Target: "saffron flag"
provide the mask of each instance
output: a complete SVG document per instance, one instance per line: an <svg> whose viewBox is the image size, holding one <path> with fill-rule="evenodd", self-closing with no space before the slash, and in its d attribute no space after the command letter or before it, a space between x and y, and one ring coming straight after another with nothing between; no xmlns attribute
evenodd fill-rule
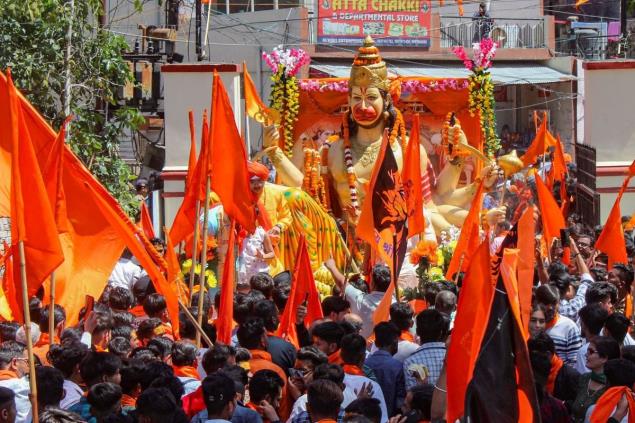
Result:
<svg viewBox="0 0 635 423"><path fill-rule="evenodd" d="M67 233L70 229L66 207L66 200L64 192L63 181L64 156L66 127L71 118L69 116L62 125L51 149L42 172L50 202L55 218L57 230L59 234Z"/></svg>
<svg viewBox="0 0 635 423"><path fill-rule="evenodd" d="M203 117L201 144L201 150L191 177L185 189L183 201L174 219L170 232L171 242L176 245L185 240L193 233L195 225L198 223L199 218L196 214L197 210L197 202L199 204L205 200L205 194L206 180L209 175L209 168L210 164L209 159L209 128L207 118L207 112L204 110Z"/></svg>
<svg viewBox="0 0 635 423"><path fill-rule="evenodd" d="M472 254L476 251L480 242L480 217L482 206L483 182L481 181L474 196L467 216L462 227L456 247L446 273L446 280L454 280L456 273L468 268Z"/></svg>
<svg viewBox="0 0 635 423"><path fill-rule="evenodd" d="M220 303L217 321L216 319L217 341L230 346L233 326L233 305L235 277L235 222L232 218L230 225L227 252L224 264L223 273L221 284Z"/></svg>
<svg viewBox="0 0 635 423"><path fill-rule="evenodd" d="M624 191L620 191L613 206L601 233L598 238L595 245L595 249L607 254L608 258L608 271L612 268L614 263L628 263L628 257L626 249L623 227L621 221L621 209L620 204L623 192Z"/></svg>
<svg viewBox="0 0 635 423"><path fill-rule="evenodd" d="M188 114L190 133L190 149L189 153L188 166L186 178L186 187L190 185L193 174L196 167L197 158L196 153L196 142L195 127L194 114L191 109Z"/></svg>
<svg viewBox="0 0 635 423"><path fill-rule="evenodd" d="M534 208L531 206L525 209L518 222L518 247L519 251L518 272L518 293L522 323L525 333L528 333L528 326L531 310L534 274L535 250L535 229Z"/></svg>
<svg viewBox="0 0 635 423"><path fill-rule="evenodd" d="M149 239L155 238L155 234L148 208L145 201L142 201L140 205L140 210L139 214L140 214L139 224L145 235Z"/></svg>
<svg viewBox="0 0 635 423"><path fill-rule="evenodd" d="M547 128L547 117L545 113L542 122L538 129L535 137L525 154L521 158L525 166L526 167L534 163L538 157L544 154L549 147L556 146L556 140Z"/></svg>
<svg viewBox="0 0 635 423"><path fill-rule="evenodd" d="M56 222L32 143L15 87L9 74L6 90L0 91L0 104L5 105L7 114L0 122L0 139L11 152L11 239L14 256L19 258L18 244L23 241L26 267L26 283L29 297L35 294L45 280L64 260L61 246L58 238ZM16 270L14 281L21 292L19 266L14 266Z"/></svg>
<svg viewBox="0 0 635 423"><path fill-rule="evenodd" d="M306 244L306 240L303 235L299 242L292 282L291 289L285 308L280 318L280 324L278 330L277 335L292 343L296 348L300 348L296 330L296 313L299 306L306 302L307 312L305 323L309 325L318 319L323 318L323 314L320 301L319 295L316 287Z"/></svg>
<svg viewBox="0 0 635 423"><path fill-rule="evenodd" d="M425 229L425 221L423 211L422 181L421 174L419 130L419 117L416 113L413 119L411 135L406 150L404 157L403 172L403 184L408 206L408 232L410 237L423 233Z"/></svg>
<svg viewBox="0 0 635 423"><path fill-rule="evenodd" d="M210 136L211 140L212 182L211 187L220 199L226 214L236 221L239 225L250 233L254 233L256 226L255 199L250 189L246 150L235 123L233 111L223 84L218 74L215 71L213 81L211 123Z"/></svg>
<svg viewBox="0 0 635 423"><path fill-rule="evenodd" d="M575 8L578 8L587 3L588 3L589 0L576 0L575 6L577 7Z"/></svg>
<svg viewBox="0 0 635 423"><path fill-rule="evenodd" d="M243 63L243 77L244 87L245 109L245 114L260 123L270 125L279 120L279 113L276 111L265 106L259 95L254 83L247 69L246 63Z"/></svg>
<svg viewBox="0 0 635 423"><path fill-rule="evenodd" d="M388 319L390 306L400 270L404 260L407 246L408 229L406 224L407 218L407 204L401 178L395 158L389 144L387 133L385 131L378 157L372 173L367 195L363 205L357 228L357 236L368 243L379 258L388 265L391 270L393 280L376 310L374 316L375 324ZM392 238L396 236L396 243Z"/></svg>
<svg viewBox="0 0 635 423"><path fill-rule="evenodd" d="M0 268L4 267L4 272L2 282L2 286L0 286L0 317L5 321L12 321L14 320L13 316L15 311L17 315L20 315L19 309L15 303L16 299L16 296L11 297L7 296L7 292L5 292L5 285L10 292L13 281L4 281L13 276L13 268L11 262L11 258L12 250L5 242L2 256L0 256Z"/></svg>
<svg viewBox="0 0 635 423"><path fill-rule="evenodd" d="M545 238L547 248L549 252L552 246L553 240L560 237L560 230L566 228L565 220L559 207L552 194L539 175L536 173L535 177L536 187L543 229L543 235Z"/></svg>
<svg viewBox="0 0 635 423"><path fill-rule="evenodd" d="M453 364L446 367L447 383L447 421L455 421L464 414L465 395L468 384L471 379L486 328L493 299L495 283L492 279L489 249L489 240L487 237L476 250L465 276L461 294L459 298L452 336L448 349L446 362Z"/></svg>
<svg viewBox="0 0 635 423"><path fill-rule="evenodd" d="M178 337L179 327L179 310L178 299L175 291L161 272L161 268L169 267L147 239L140 228L131 221L121 208L114 198L104 198L91 186L86 182L85 187L86 195L92 198L97 206L97 210L105 217L117 234L125 243L127 247L150 277L157 292L165 297L168 314L170 318L174 335Z"/></svg>
<svg viewBox="0 0 635 423"><path fill-rule="evenodd" d="M164 232L166 237L166 244L165 259L167 263L167 281L168 283L176 293L178 298L183 304L187 304L189 297L189 287L186 286L182 278L181 271L177 255L174 247L169 237L167 228L164 228Z"/></svg>

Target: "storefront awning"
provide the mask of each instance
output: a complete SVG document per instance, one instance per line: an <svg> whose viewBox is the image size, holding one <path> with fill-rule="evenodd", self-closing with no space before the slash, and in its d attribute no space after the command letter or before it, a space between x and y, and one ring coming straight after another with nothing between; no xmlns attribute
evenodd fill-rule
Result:
<svg viewBox="0 0 635 423"><path fill-rule="evenodd" d="M494 64L490 71L495 84L500 85L535 84L540 84L571 81L577 79L573 75L562 73L546 66L530 64L524 65L500 65ZM421 76L443 78L467 78L470 72L461 65L434 65L427 64L418 66L410 65L409 66L388 64L389 72L399 76ZM312 64L311 67L318 71L325 73L333 77L349 77L350 65L321 63L323 64Z"/></svg>

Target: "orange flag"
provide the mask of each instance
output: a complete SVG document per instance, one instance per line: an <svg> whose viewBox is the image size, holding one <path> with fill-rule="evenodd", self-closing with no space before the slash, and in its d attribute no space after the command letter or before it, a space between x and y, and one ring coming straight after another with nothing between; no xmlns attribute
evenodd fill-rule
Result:
<svg viewBox="0 0 635 423"><path fill-rule="evenodd" d="M207 112L204 110L203 117L201 144L201 150L197 161L188 184L186 185L184 197L183 201L174 219L170 232L171 241L175 246L189 237L193 233L195 224L198 223L199 216L196 216L196 205L197 201L204 202L205 196L206 179L209 174L209 128L207 118Z"/></svg>
<svg viewBox="0 0 635 423"><path fill-rule="evenodd" d="M90 173L68 147L55 141L59 136L25 98L18 92L18 97L40 168L45 169L55 147L63 148L63 170L61 176L66 204L68 231L60 235L64 258L63 264L56 269L56 302L65 308L67 316L67 326L76 325L79 313L85 302L85 294L98 298L105 287L108 277L121 254L124 244L101 215L95 212L96 205L85 195L84 182L90 183L104 196L111 196L106 190ZM11 173L11 149L8 143L9 137L5 137L4 132L9 126L9 119L8 103L0 101L0 215L9 216ZM8 89L8 80L0 71L0 100ZM55 209L56 216L60 214L60 208ZM48 281L43 286L48 289ZM45 299L50 296L45 291Z"/></svg>
<svg viewBox="0 0 635 423"><path fill-rule="evenodd" d="M533 206L526 208L518 222L518 240L517 245L519 250L518 273L518 293L522 325L525 333L528 333L528 325L531 311L532 293L534 274L535 250L535 223Z"/></svg>
<svg viewBox="0 0 635 423"><path fill-rule="evenodd" d="M276 111L265 106L260 97L253 81L247 69L246 63L243 63L244 96L245 100L245 113L250 117L258 122L269 125L278 120L279 118Z"/></svg>
<svg viewBox="0 0 635 423"><path fill-rule="evenodd" d="M472 253L476 251L480 242L480 216L482 207L483 181L478 186L476 193L473 198L468 214L461 229L455 250L447 270L446 275L446 280L453 280L455 273L468 269Z"/></svg>
<svg viewBox="0 0 635 423"><path fill-rule="evenodd" d="M556 140L547 128L547 117L545 113L542 122L538 129L535 137L525 154L521 158L525 166L526 167L534 163L539 156L545 154L548 147L556 146Z"/></svg>
<svg viewBox="0 0 635 423"><path fill-rule="evenodd" d="M457 307L457 311L449 347L447 353L446 362L453 364L446 367L447 383L447 421L455 421L464 415L465 396L468 384L471 380L477 358L481 349L481 345L487 326L495 290L495 281L491 275L491 267L489 249L489 240L487 237L475 251L472 260L464 278L462 290Z"/></svg>
<svg viewBox="0 0 635 423"><path fill-rule="evenodd" d="M140 207L140 219L139 224L145 235L149 239L155 238L155 234L148 208L145 201L142 201Z"/></svg>
<svg viewBox="0 0 635 423"><path fill-rule="evenodd" d="M565 220L559 207L552 194L538 174L536 172L535 177L536 187L542 222L543 235L545 238L547 248L550 252L552 244L554 238L560 238L560 230L566 228Z"/></svg>
<svg viewBox="0 0 635 423"><path fill-rule="evenodd" d="M211 122L210 136L211 140L212 182L211 187L221 200L225 213L236 221L239 225L250 233L254 232L256 225L255 205L256 201L250 189L246 150L235 123L233 111L223 84L218 74L215 71L213 82Z"/></svg>
<svg viewBox="0 0 635 423"><path fill-rule="evenodd" d="M22 313L16 303L17 296L14 291L14 286L12 278L13 274L12 257L12 250L4 241L4 252L0 259L0 268L4 266L4 272L0 289L0 317L6 321L14 321L13 315L21 317Z"/></svg>
<svg viewBox="0 0 635 423"><path fill-rule="evenodd" d="M233 305L235 278L235 221L232 219L230 224L229 233L227 254L225 259L221 284L220 304L218 313L218 317L216 321L217 341L230 346L233 327Z"/></svg>
<svg viewBox="0 0 635 423"><path fill-rule="evenodd" d="M323 316L319 295L316 287L306 244L306 240L303 235L299 242L292 282L291 290L284 310L280 318L280 324L278 330L277 335L292 343L298 349L299 345L296 329L296 312L299 306L305 303L307 308L307 313L305 322L309 325Z"/></svg>
<svg viewBox="0 0 635 423"><path fill-rule="evenodd" d="M195 127L194 114L191 109L188 114L189 121L190 135L190 147L188 165L187 173L186 178L186 187L190 185L193 174L196 167L197 160L196 153L196 142Z"/></svg>
<svg viewBox="0 0 635 423"><path fill-rule="evenodd" d="M576 8L578 8L587 3L588 3L589 0L576 0L576 5L575 3Z"/></svg>
<svg viewBox="0 0 635 423"><path fill-rule="evenodd" d="M425 229L425 221L423 213L423 205L422 184L420 158L419 125L419 117L416 113L413 118L412 129L411 135L404 155L403 174L402 178L408 207L408 229L409 237L423 233Z"/></svg>
<svg viewBox="0 0 635 423"><path fill-rule="evenodd" d="M0 93L0 103L8 106L7 126L0 120L0 142L9 143L11 154L11 238L14 257L18 257L18 242L24 242L26 270L26 281L29 296L34 295L45 280L64 260L53 212L32 143L15 87L9 73L7 89ZM14 281L21 290L19 266L15 266L16 270Z"/></svg>
<svg viewBox="0 0 635 423"><path fill-rule="evenodd" d="M66 127L71 118L69 115L62 125L51 149L42 172L51 205L55 218L57 230L59 234L66 233L70 230L70 224L68 221L66 206L66 199L63 186L63 179L64 157Z"/></svg>
<svg viewBox="0 0 635 423"><path fill-rule="evenodd" d="M607 254L608 258L608 269L610 270L614 263L628 263L628 258L625 243L624 233L621 221L621 209L620 204L623 192L622 189L617 197L601 233L596 242L595 249Z"/></svg>
<svg viewBox="0 0 635 423"><path fill-rule="evenodd" d="M520 331L526 341L529 335L527 331L522 323L521 310L519 294L519 282L517 277L517 273L519 260L520 250L516 248L505 248L503 252L502 251L503 257L500 267L500 272L508 297L509 304L512 312L516 320L519 324Z"/></svg>
<svg viewBox="0 0 635 423"><path fill-rule="evenodd" d="M186 305L189 297L189 289L182 280L178 258L174 247L169 237L167 228L164 228L164 232L166 237L166 246L165 259L167 263L167 281L168 283L176 293L178 298Z"/></svg>
<svg viewBox="0 0 635 423"><path fill-rule="evenodd" d="M95 202L98 210L107 220L149 276L157 292L165 297L169 316L172 323L173 334L178 337L179 329L179 310L178 299L175 291L162 273L160 267L167 268L167 265L147 239L140 228L134 224L112 197L106 198L102 196L90 185L86 182L85 187L86 195L92 198ZM156 262L161 263L159 268Z"/></svg>

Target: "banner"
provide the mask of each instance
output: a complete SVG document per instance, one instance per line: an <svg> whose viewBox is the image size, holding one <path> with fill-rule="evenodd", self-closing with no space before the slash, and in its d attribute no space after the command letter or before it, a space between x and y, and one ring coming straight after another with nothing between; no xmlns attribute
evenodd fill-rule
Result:
<svg viewBox="0 0 635 423"><path fill-rule="evenodd" d="M318 0L318 43L334 45L361 45L365 35L371 35L378 47L385 46L430 48L431 4L430 0Z"/></svg>

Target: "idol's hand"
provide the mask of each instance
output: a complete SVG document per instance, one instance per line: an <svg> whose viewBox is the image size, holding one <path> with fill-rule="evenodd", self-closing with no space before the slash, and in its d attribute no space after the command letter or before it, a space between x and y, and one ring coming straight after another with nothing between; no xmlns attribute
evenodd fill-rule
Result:
<svg viewBox="0 0 635 423"><path fill-rule="evenodd" d="M506 206L501 207L493 208L489 210L486 214L486 220L490 227L492 227L498 223L504 221L506 217Z"/></svg>
<svg viewBox="0 0 635 423"><path fill-rule="evenodd" d="M278 146L280 137L279 130L279 126L275 124L264 127L263 138L263 147L266 148L276 146Z"/></svg>

